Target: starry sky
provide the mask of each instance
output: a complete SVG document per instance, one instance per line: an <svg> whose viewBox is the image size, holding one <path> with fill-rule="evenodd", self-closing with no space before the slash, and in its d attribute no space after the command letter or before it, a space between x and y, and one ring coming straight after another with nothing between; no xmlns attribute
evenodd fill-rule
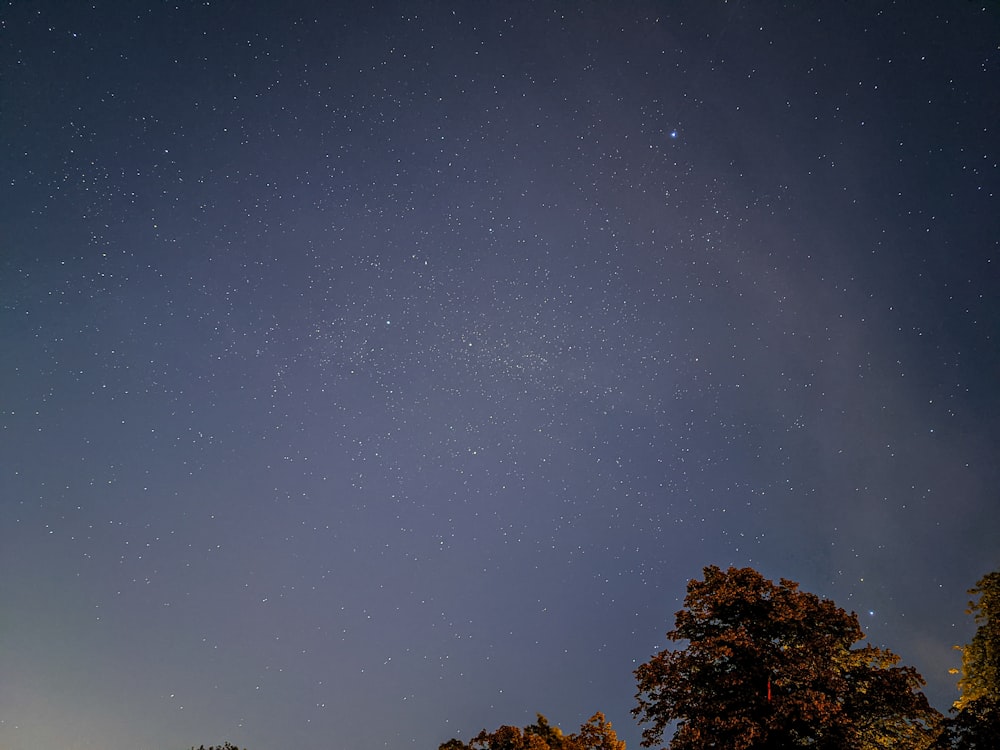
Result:
<svg viewBox="0 0 1000 750"><path fill-rule="evenodd" d="M956 696L953 647L973 634L964 591L1000 563L1000 136L1000 6L978 2L453 2L14 2L0 9L0 745L4 750L185 748L228 740L252 750L427 747L543 713L569 731L601 709L636 749L633 669L663 647L688 581L709 564L751 566L855 610L873 644L889 646L924 675L932 704L945 711Z"/></svg>

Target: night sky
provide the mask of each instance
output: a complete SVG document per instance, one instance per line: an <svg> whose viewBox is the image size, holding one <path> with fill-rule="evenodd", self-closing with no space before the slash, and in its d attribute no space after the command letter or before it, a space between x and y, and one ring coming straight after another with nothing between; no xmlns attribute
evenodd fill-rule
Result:
<svg viewBox="0 0 1000 750"><path fill-rule="evenodd" d="M428 747L543 714L570 731L600 709L635 749L633 669L663 647L688 581L709 564L751 566L856 610L868 637L919 668L940 711L956 697L954 646L972 637L965 590L1000 563L1000 12L995 2L424 2L14 2L0 10L0 743L3 750L157 750L231 741L252 750Z"/></svg>

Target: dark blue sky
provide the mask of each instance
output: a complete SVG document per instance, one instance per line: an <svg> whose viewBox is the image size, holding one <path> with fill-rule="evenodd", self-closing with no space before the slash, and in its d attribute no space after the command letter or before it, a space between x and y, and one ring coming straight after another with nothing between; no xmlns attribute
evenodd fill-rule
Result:
<svg viewBox="0 0 1000 750"><path fill-rule="evenodd" d="M635 748L633 668L664 646L687 581L709 564L751 566L856 610L872 642L891 647L925 676L930 700L944 711L956 695L953 645L971 637L965 590L1000 563L999 463L1000 11L995 3L689 3L327 3L9 3L0 12L0 571L0 743L6 750L180 748L229 740L251 748L426 748L505 723L525 725L540 711L570 731L601 709Z"/></svg>

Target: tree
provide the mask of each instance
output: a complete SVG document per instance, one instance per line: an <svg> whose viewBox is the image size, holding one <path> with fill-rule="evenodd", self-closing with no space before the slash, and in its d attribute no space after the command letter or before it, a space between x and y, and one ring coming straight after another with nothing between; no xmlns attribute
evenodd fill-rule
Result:
<svg viewBox="0 0 1000 750"><path fill-rule="evenodd" d="M938 743L935 747L944 750L996 750L1000 735L1000 700L995 696L984 696L969 702L952 716L944 720L944 728Z"/></svg>
<svg viewBox="0 0 1000 750"><path fill-rule="evenodd" d="M557 727L550 724L542 714L537 714L537 722L521 729L506 724L491 733L484 730L467 744L455 738L440 745L438 750L625 750L625 743L619 740L611 725L599 711L581 726L579 734L565 734Z"/></svg>
<svg viewBox="0 0 1000 750"><path fill-rule="evenodd" d="M968 593L972 596L967 613L973 616L978 626L971 642L960 649L962 653L962 676L958 682L960 696L951 709L954 715L944 721L944 731L937 747L959 750L991 750L996 747L1000 736L1000 570L984 575Z"/></svg>
<svg viewBox="0 0 1000 750"><path fill-rule="evenodd" d="M962 676L958 683L961 696L955 704L955 709L961 709L984 696L1000 696L1000 570L986 575L977 582L976 586L968 591L969 595L978 598L969 602L968 614L972 615L978 626L971 642L961 649L963 659Z"/></svg>
<svg viewBox="0 0 1000 750"><path fill-rule="evenodd" d="M238 747L228 742L221 746L211 746L207 748L202 744L197 750L241 750ZM192 745L191 750L196 750Z"/></svg>
<svg viewBox="0 0 1000 750"><path fill-rule="evenodd" d="M625 742L618 739L610 721L606 721L604 713L598 712L582 725L579 733L576 737L579 744L579 750L626 750Z"/></svg>
<svg viewBox="0 0 1000 750"><path fill-rule="evenodd" d="M714 566L704 568L704 580L689 581L684 609L676 613L675 629L666 634L670 641L687 645L661 652L636 670L638 706L632 712L645 724L642 746L658 745L669 725L677 724L669 746L673 750L793 748L864 750L871 748L927 748L932 744L940 717L919 689L924 681L912 667L897 667L898 657L886 649L869 646L851 648L864 637L855 614L849 614L830 601L799 590L796 582L783 579L776 585L751 568L722 570Z"/></svg>

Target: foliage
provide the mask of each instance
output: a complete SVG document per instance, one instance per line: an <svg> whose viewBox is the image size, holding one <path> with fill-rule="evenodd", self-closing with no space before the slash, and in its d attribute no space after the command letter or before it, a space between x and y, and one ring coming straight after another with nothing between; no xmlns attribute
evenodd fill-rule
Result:
<svg viewBox="0 0 1000 750"><path fill-rule="evenodd" d="M638 706L632 711L641 722L652 724L643 730L643 747L659 744L667 727L676 724L671 750L784 748L807 747L816 749L865 750L872 748L927 748L933 742L939 717L919 689L924 681L912 667L897 667L898 657L889 651L871 646L851 647L864 637L857 619L830 601L798 590L798 583L783 579L776 585L751 568L722 570L714 566L704 568L704 580L689 581L684 608L676 614L675 629L666 634L671 641L687 643L683 648L662 651L636 670Z"/></svg>
<svg viewBox="0 0 1000 750"><path fill-rule="evenodd" d="M944 720L944 729L936 747L945 750L996 750L998 739L1000 735L1000 699L995 696L984 696L968 702L960 709L954 709L956 713Z"/></svg>
<svg viewBox="0 0 1000 750"><path fill-rule="evenodd" d="M484 730L467 744L455 738L440 745L438 750L625 750L625 743L619 740L611 725L599 711L582 725L578 734L565 734L557 727L550 724L542 714L537 714L537 722L522 729L505 725L492 732Z"/></svg>
<svg viewBox="0 0 1000 750"><path fill-rule="evenodd" d="M575 736L580 750L626 750L624 741L618 740L617 735L613 730L611 722L606 721L604 714L599 711L580 727L580 732Z"/></svg>
<svg viewBox="0 0 1000 750"><path fill-rule="evenodd" d="M221 746L210 746L207 748L202 744L197 750L237 750L241 750L238 747L227 742ZM192 746L191 750L196 750L196 749Z"/></svg>
<svg viewBox="0 0 1000 750"><path fill-rule="evenodd" d="M952 709L953 715L944 721L944 730L937 747L958 750L993 750L1000 741L1000 655L1000 570L984 575L968 593L975 598L969 602L968 614L973 615L978 626L971 642L961 649L963 658L962 675L958 683L960 694Z"/></svg>
<svg viewBox="0 0 1000 750"><path fill-rule="evenodd" d="M984 696L968 702L953 716L945 719L943 732L936 747L949 750L996 750L1000 735L1000 698L993 696Z"/></svg>
<svg viewBox="0 0 1000 750"><path fill-rule="evenodd" d="M973 615L978 627L971 642L961 649L963 658L962 676L958 684L961 696L954 706L960 710L970 703L986 696L1000 697L1000 570L984 575L968 593L979 599L970 600L968 614Z"/></svg>

